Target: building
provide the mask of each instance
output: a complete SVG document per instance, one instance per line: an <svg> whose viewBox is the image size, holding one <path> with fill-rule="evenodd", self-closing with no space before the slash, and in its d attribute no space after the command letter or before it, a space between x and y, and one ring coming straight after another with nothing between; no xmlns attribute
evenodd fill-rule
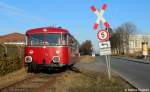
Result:
<svg viewBox="0 0 150 92"><path fill-rule="evenodd" d="M25 42L17 41L19 42L4 42L4 44L11 45L25 45Z"/></svg>
<svg viewBox="0 0 150 92"><path fill-rule="evenodd" d="M129 38L129 53L133 53L140 52L142 53L142 43L147 43L147 47L150 48L150 35L130 35Z"/></svg>

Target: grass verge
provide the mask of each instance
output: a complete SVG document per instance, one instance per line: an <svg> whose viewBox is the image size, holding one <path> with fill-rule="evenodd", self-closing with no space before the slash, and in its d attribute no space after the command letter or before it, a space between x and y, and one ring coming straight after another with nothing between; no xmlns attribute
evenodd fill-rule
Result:
<svg viewBox="0 0 150 92"><path fill-rule="evenodd" d="M87 71L82 71L82 73L77 73L69 71L67 72L63 75L59 77L58 78L56 84L56 92L123 92L126 90L124 89L132 88L132 86L131 86L121 78L118 76L112 76L112 79L110 80L108 80L108 76L107 78L106 74L93 72Z"/></svg>
<svg viewBox="0 0 150 92"><path fill-rule="evenodd" d="M79 61L82 63L90 63L96 61L95 57L94 57L87 55L83 55L85 56L80 56Z"/></svg>

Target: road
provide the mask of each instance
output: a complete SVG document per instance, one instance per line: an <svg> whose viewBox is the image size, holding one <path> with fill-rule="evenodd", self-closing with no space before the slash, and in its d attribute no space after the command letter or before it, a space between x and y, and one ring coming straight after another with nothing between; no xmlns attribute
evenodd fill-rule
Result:
<svg viewBox="0 0 150 92"><path fill-rule="evenodd" d="M146 89L150 88L150 64L139 63L131 61L120 59L115 58L111 58L111 70L116 73L118 74L126 80L136 87L140 89ZM82 64L78 64L75 66L82 68L95 71L106 72L106 66L105 57L103 56L98 56L100 57L96 57L96 61L88 64L80 63Z"/></svg>
<svg viewBox="0 0 150 92"><path fill-rule="evenodd" d="M111 65L112 69L118 73L124 78L136 87L138 88L145 89L150 88L150 64L139 63L131 61L121 59L111 58ZM103 58L102 56L101 58Z"/></svg>

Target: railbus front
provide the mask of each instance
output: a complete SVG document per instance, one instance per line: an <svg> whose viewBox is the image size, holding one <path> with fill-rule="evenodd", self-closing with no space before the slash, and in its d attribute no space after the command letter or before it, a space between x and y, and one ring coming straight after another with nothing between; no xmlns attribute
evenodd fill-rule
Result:
<svg viewBox="0 0 150 92"><path fill-rule="evenodd" d="M46 68L50 69L54 68L58 68L66 66L75 64L77 60L78 54L78 43L76 39L65 29L59 28L45 27L47 28L40 28L28 30L26 33L26 39L25 56L25 64L28 68L28 70L35 70L41 68Z"/></svg>

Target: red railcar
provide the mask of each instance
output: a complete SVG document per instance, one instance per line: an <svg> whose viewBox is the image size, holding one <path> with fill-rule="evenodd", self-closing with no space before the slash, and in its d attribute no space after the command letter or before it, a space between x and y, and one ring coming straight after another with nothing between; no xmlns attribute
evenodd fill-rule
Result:
<svg viewBox="0 0 150 92"><path fill-rule="evenodd" d="M79 56L78 47L78 43L76 39L65 29L60 28L48 27L42 27L44 28L39 28L28 30L26 33L26 39L25 56L25 65L27 65L29 70L33 69L42 68L40 67L49 68L57 68L61 67L75 64L77 60L78 54Z"/></svg>

